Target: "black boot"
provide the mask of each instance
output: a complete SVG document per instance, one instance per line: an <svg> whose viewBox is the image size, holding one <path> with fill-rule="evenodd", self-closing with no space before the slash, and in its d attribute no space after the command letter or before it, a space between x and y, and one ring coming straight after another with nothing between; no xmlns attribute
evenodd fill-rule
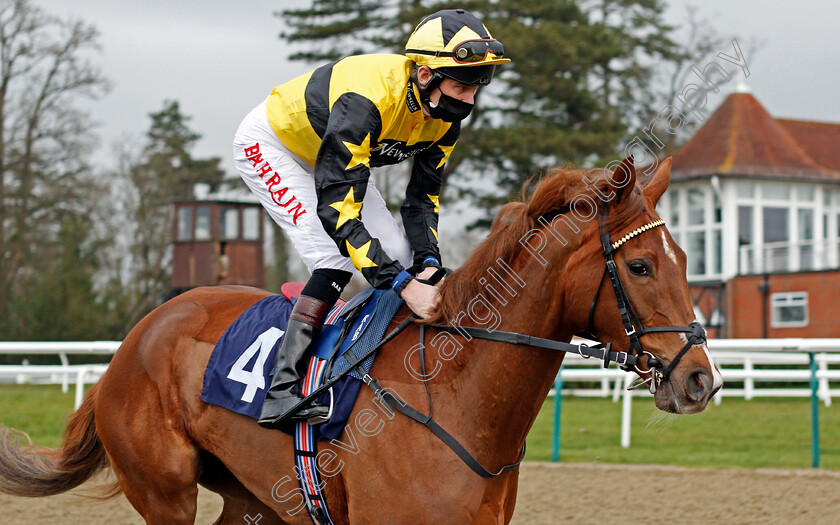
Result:
<svg viewBox="0 0 840 525"><path fill-rule="evenodd" d="M290 316L282 342L276 354L271 385L267 391L259 422L264 428L280 428L297 421L308 421L314 418L325 418L329 412L328 407L312 403L293 414L288 413L303 400L299 382L307 370L308 360L302 359L320 331L330 307L327 303L301 294L297 300Z"/></svg>

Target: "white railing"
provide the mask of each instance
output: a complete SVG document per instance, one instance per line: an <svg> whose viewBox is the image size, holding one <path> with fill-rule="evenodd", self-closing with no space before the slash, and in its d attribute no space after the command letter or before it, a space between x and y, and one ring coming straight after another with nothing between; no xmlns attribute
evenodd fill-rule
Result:
<svg viewBox="0 0 840 525"><path fill-rule="evenodd" d="M839 240L822 239L796 242L779 242L745 245L739 247L739 275L781 272L789 272L819 270L838 267L838 249L840 245Z"/></svg>
<svg viewBox="0 0 840 525"><path fill-rule="evenodd" d="M788 382L809 384L812 371L800 366L809 364L809 353L813 353L816 362L817 396L827 406L831 406L833 396L840 396L840 387L832 388L831 383L840 383L840 339L779 338L775 339L712 339L708 343L713 359L720 368L725 385L714 398L718 405L724 396L735 396L747 399L766 396L801 397L812 395L810 388L771 388L760 386L766 383ZM59 355L62 365L0 365L0 379L11 378L18 382L39 381L51 383L61 382L63 391L67 392L72 379L76 386L75 407L79 407L82 401L85 384L96 381L107 370L107 364L69 365L67 355L111 355L120 347L120 341L97 341L93 342L0 342L0 354L36 354ZM630 443L631 402L633 394L651 396L644 388L633 391L625 390L636 375L621 371L615 367L604 369L600 361L569 355L564 361L564 365L559 374L563 382L563 393L581 396L612 396L614 401L623 400L621 443L626 449ZM598 382L597 388L585 387L569 388L569 383ZM762 369L758 365L792 365L792 368ZM726 381L743 383L743 388L727 387Z"/></svg>
<svg viewBox="0 0 840 525"><path fill-rule="evenodd" d="M809 397L810 388L771 388L763 385L784 382L809 384L811 372L806 368L794 368L794 366L807 366L809 362L807 350L840 351L840 339L795 339L753 339L713 340L709 342L714 362L720 367L724 382L743 382L743 388L725 387L716 394L715 403L720 404L723 397L739 397L748 400L758 397ZM617 402L621 396L623 379L626 373L614 367L604 370L598 361L584 359L576 355L568 355L564 361L564 367L560 373L564 386L563 393L583 397L611 397ZM833 397L840 397L840 385L830 389L829 381L840 383L840 353L814 353L818 368L817 375L819 385L818 397L827 406L831 406ZM765 365L794 365L787 369L770 369L756 368ZM573 384L594 381L601 383L596 387L577 386Z"/></svg>
<svg viewBox="0 0 840 525"><path fill-rule="evenodd" d="M94 364L70 365L68 355L111 355L116 352L122 342L116 341L91 341L87 342L0 342L0 354L27 355L58 355L61 365L0 365L0 381L8 379L18 383L35 382L53 384L61 383L64 393L69 392L69 382L75 382L75 408L80 407L83 397L85 384L97 381L107 368L107 364Z"/></svg>
<svg viewBox="0 0 840 525"><path fill-rule="evenodd" d="M817 397L827 406L831 406L833 396L840 396L840 385L831 389L831 383L840 383L840 339L779 338L775 339L711 339L708 343L713 360L720 369L725 386L715 395L714 403L720 404L724 396L751 399L758 397L807 397L812 395L811 388L770 388L759 385L782 382L810 384L812 375L810 368L794 368L794 366L809 365L809 354L813 354L816 363ZM632 391L625 390L636 376L614 368L605 370L599 361L570 354L564 361L564 365L559 374L563 385L562 393L583 396L598 396L607 397L611 394L614 401L622 400L621 444L626 449L630 444L630 430L632 399L633 394L651 396L645 388ZM593 388L569 388L569 383L600 381L600 386ZM791 364L791 368L773 369L755 368L762 365L780 365ZM743 388L727 387L727 382L743 383Z"/></svg>
<svg viewBox="0 0 840 525"><path fill-rule="evenodd" d="M39 379L41 383L55 384L60 381L65 393L71 378L75 383L75 391L74 410L80 408L84 395L84 386L88 383L95 383L108 368L108 364L86 364L79 365L0 365L0 379L4 376L13 377L17 383L24 384Z"/></svg>

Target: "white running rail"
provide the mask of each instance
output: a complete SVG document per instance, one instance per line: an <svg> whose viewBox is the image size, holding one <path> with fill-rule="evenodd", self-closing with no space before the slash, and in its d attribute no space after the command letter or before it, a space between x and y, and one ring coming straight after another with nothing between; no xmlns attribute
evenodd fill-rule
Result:
<svg viewBox="0 0 840 525"><path fill-rule="evenodd" d="M82 402L85 384L97 381L107 368L107 364L94 364L70 365L68 355L113 355L121 345L120 341L65 342L0 342L0 354L15 355L58 355L61 365L0 365L0 381L7 379L18 383L35 382L55 384L60 383L64 393L69 392L69 383L73 380L76 386L75 397L75 408L78 409Z"/></svg>

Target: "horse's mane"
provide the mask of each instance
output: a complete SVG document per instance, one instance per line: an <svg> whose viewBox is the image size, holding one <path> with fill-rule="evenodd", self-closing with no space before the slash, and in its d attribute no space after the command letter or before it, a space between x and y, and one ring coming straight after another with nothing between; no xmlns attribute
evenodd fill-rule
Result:
<svg viewBox="0 0 840 525"><path fill-rule="evenodd" d="M539 220L542 216L549 223L556 215L569 213L571 202L577 195L587 194L599 205L603 204L590 187L595 186L604 196L613 191L603 175L603 169L583 170L567 168L551 170L534 185L530 181L524 186L519 200L505 204L496 215L487 237L472 253L466 262L440 285L441 303L435 315L426 321L433 323L451 322L463 311L468 302L485 291L479 280L487 277L487 268L496 267L496 260L503 260L508 265L515 268L514 258L524 250L519 240L533 229L543 227ZM608 229L613 232L630 222L645 209L640 189L636 186L624 199L620 208L612 207L607 225ZM584 225L580 223L581 231L577 235L584 235ZM588 176L590 189L582 178ZM596 215L590 222L596 225L598 220Z"/></svg>

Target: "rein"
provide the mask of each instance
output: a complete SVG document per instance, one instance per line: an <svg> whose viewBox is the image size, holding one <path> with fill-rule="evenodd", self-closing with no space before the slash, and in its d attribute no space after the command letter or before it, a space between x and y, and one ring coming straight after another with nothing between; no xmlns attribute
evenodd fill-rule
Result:
<svg viewBox="0 0 840 525"><path fill-rule="evenodd" d="M595 357L604 362L604 368L608 368L611 361L625 367L636 366L638 357L627 352L611 352L611 344L588 346L584 344L577 345L518 333L497 330L489 331L483 328L443 325L430 325L420 324L419 344L419 356L423 377L426 377L425 360L425 328L430 328L467 337L519 345L531 346L564 352L575 353L586 359ZM526 448L524 443L516 462L504 466L495 472L491 472L472 456L462 444L438 424L433 418L433 404L427 381L423 381L427 394L430 412L426 415L395 396L359 367L363 380L373 391L376 398L382 402L384 407L390 407L426 427L455 453L470 469L483 478L497 477L518 467L524 457ZM417 317L412 313L407 319L386 336L385 340L367 354L372 353L407 327L406 321L414 321ZM421 281L427 284L436 284L446 273L446 269L441 268L427 281ZM364 356L351 362L351 369L364 360Z"/></svg>
<svg viewBox="0 0 840 525"><path fill-rule="evenodd" d="M590 347L535 337L524 334L497 330L489 331L481 328L443 325L427 325L431 328L467 337L575 353L585 358L597 357L603 361L606 369L612 360L627 372L634 368L638 374L651 373L647 380L639 378L628 388L633 389L650 382L650 392L654 393L661 383L668 380L670 374L690 348L706 341L705 329L696 321L686 326L670 326L644 327L633 309L617 269L614 254L623 244L642 233L665 224L664 220L659 219L634 230L617 241L612 242L607 226L609 207L607 202L599 212L599 230L605 264L604 275L608 275L617 300L619 312L626 334L630 340L630 352L612 352L609 344ZM488 471L452 436L432 420L432 400L428 385L424 380L430 407L428 415L422 413L398 399L381 386L377 380L365 375L365 381L374 391L376 397L388 405L427 427L452 450L475 472L485 478L494 477L516 468L522 461L525 451L524 445L516 462L505 466L495 473ZM666 367L661 360L643 348L639 338L647 333L685 332L687 342ZM594 313L603 276L589 310L589 338L594 340ZM422 365L422 372L425 378L425 350L424 335L425 325L420 325L420 358ZM445 270L440 268L426 284L434 284L444 276ZM642 355L647 355L648 370L640 370L638 365Z"/></svg>
<svg viewBox="0 0 840 525"><path fill-rule="evenodd" d="M425 377L425 327L466 337L573 353L587 359L594 357L604 362L605 369L614 361L625 371L635 370L639 374L650 373L650 378L643 380L640 376L628 389L633 389L650 382L649 390L653 394L662 382L668 380L670 374L690 348L706 341L705 329L696 321L686 326L670 326L644 327L633 309L618 272L613 254L627 241L640 234L665 224L661 219L644 225L612 243L606 224L609 216L609 207L606 203L599 211L599 229L605 264L605 269L589 310L589 333L584 335L594 341L594 313L604 276L609 276L625 331L630 341L630 349L626 352L611 350L611 343L592 345L567 343L518 333L498 330L489 331L483 328L445 325L420 325L420 358L423 376ZM388 343L417 319L416 315L410 314L378 344L356 360L349 352L344 355L351 365L345 372L332 378L297 404L301 408L327 390L352 369L356 368L362 376L363 382L373 390L375 396L393 417L396 410L426 427L445 444L474 472L484 478L493 478L517 468L526 453L524 443L516 462L504 466L496 472L491 472L472 456L460 442L434 421L432 400L427 381L423 381L425 386L429 403L429 413L425 414L407 404L362 370L360 364ZM658 357L643 349L640 338L647 333L684 332L688 341L666 367ZM446 269L440 268L425 284L433 285L445 276ZM647 356L647 371L638 366L643 355Z"/></svg>

